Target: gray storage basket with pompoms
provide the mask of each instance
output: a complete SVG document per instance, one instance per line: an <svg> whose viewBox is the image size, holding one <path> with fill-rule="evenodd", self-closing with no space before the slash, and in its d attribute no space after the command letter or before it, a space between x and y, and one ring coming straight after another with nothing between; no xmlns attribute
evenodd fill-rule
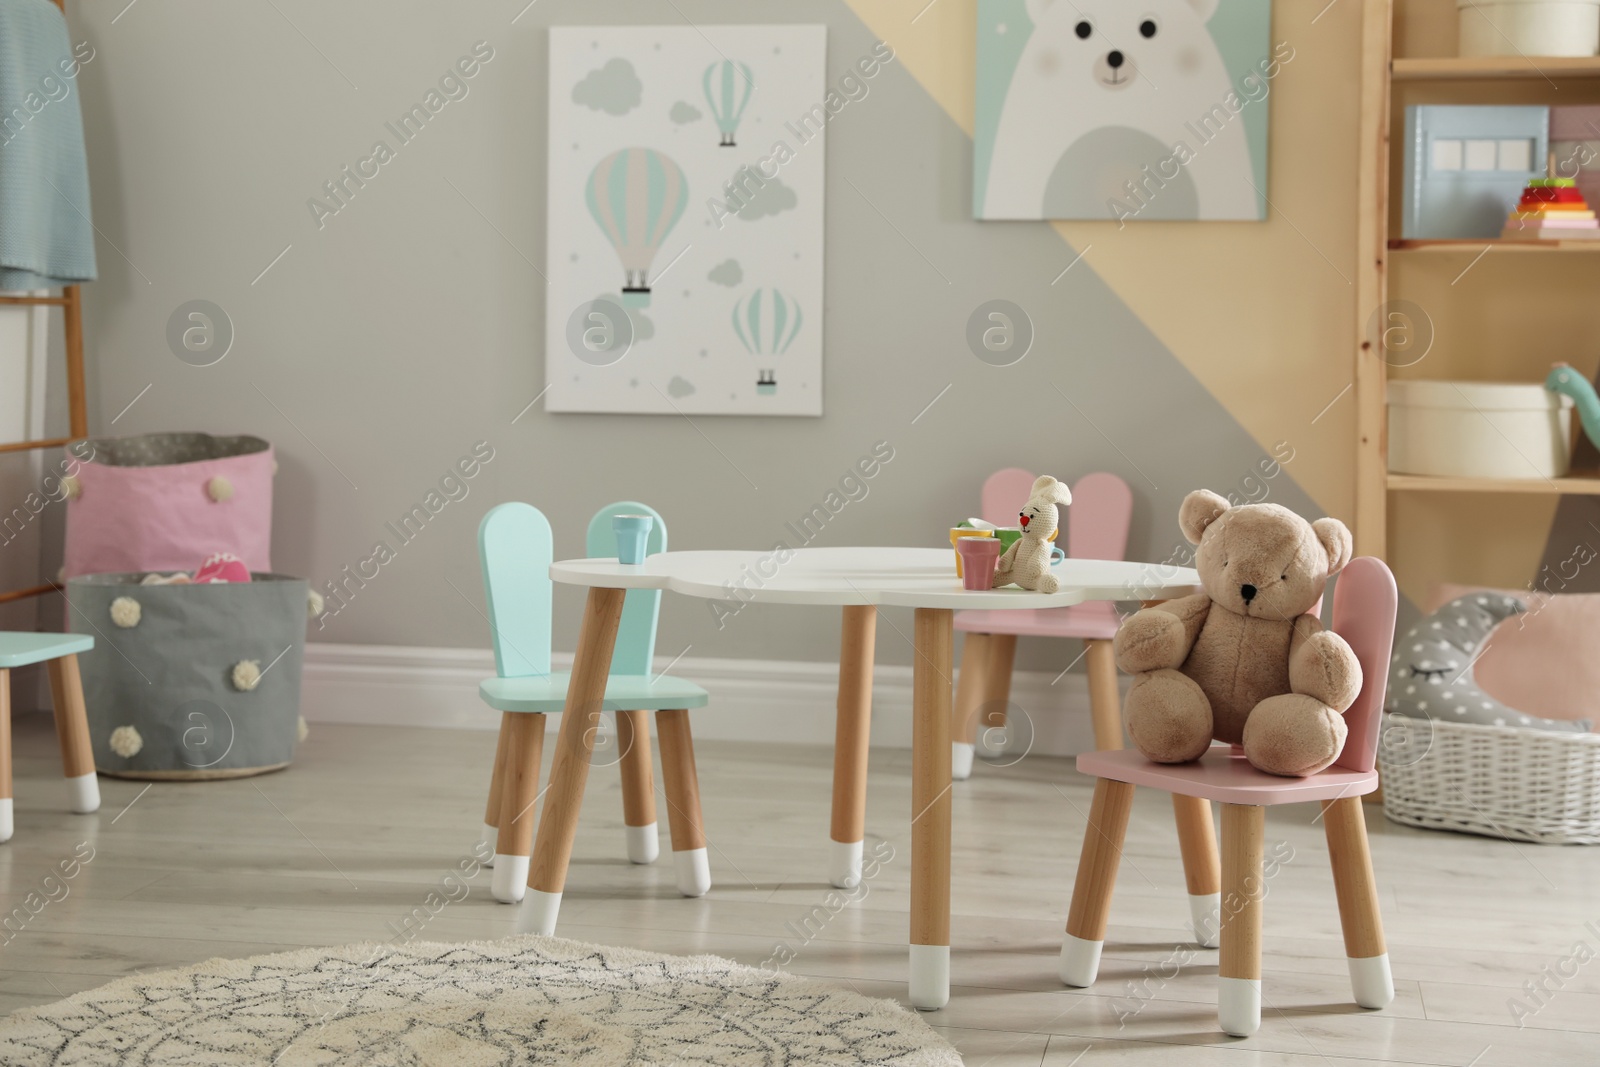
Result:
<svg viewBox="0 0 1600 1067"><path fill-rule="evenodd" d="M112 776L151 779L203 779L241 777L282 768L291 762L300 727L299 702L309 589L306 580L272 573L254 573L250 583L140 585L141 574L90 574L67 582L72 631L95 635L95 650L79 655L96 769Z"/></svg>

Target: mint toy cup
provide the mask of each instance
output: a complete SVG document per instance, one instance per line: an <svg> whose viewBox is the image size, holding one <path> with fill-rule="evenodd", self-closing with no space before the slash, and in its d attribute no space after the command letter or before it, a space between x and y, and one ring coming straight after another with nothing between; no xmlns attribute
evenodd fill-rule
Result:
<svg viewBox="0 0 1600 1067"><path fill-rule="evenodd" d="M641 564L646 556L646 543L654 521L653 516L624 514L613 516L613 526L617 541L617 558L620 563L632 565Z"/></svg>

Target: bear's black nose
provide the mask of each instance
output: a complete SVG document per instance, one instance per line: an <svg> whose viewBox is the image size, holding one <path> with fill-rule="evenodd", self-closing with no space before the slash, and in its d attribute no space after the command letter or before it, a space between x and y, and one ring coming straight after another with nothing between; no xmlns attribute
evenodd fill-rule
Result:
<svg viewBox="0 0 1600 1067"><path fill-rule="evenodd" d="M1120 50L1113 50L1107 56L1107 60L1109 64L1113 69L1120 68L1124 61L1124 57Z"/></svg>
<svg viewBox="0 0 1600 1067"><path fill-rule="evenodd" d="M1257 588L1251 584L1243 584L1240 588L1240 593L1243 600L1248 603L1253 599L1257 592Z"/></svg>

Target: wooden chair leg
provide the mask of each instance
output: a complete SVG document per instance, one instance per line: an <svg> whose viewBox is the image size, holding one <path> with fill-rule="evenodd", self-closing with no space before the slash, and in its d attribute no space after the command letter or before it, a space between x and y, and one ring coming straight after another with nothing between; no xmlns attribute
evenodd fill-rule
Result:
<svg viewBox="0 0 1600 1067"><path fill-rule="evenodd" d="M971 632L965 636L954 701L952 729L952 777L956 780L965 780L970 777L974 757L979 712L987 690L987 676L992 656L993 635Z"/></svg>
<svg viewBox="0 0 1600 1067"><path fill-rule="evenodd" d="M1091 986L1096 978L1108 922L1110 905L1130 814L1134 788L1132 784L1102 778L1097 781L1079 862L1060 959L1060 977L1065 984L1080 988Z"/></svg>
<svg viewBox="0 0 1600 1067"><path fill-rule="evenodd" d="M651 864L658 858L659 850L648 711L616 711L618 743L621 754L619 761L627 851L630 862L637 864Z"/></svg>
<svg viewBox="0 0 1600 1067"><path fill-rule="evenodd" d="M657 711L657 725L660 741L664 792L668 806L669 825L678 886L683 896L702 897L710 888L711 882L688 712L682 709Z"/></svg>
<svg viewBox="0 0 1600 1067"><path fill-rule="evenodd" d="M997 758L1005 753L1008 741L1008 708L1018 636L1010 634L994 634L989 646L990 656L985 672L976 743L976 754L986 758Z"/></svg>
<svg viewBox="0 0 1600 1067"><path fill-rule="evenodd" d="M528 874L543 743L546 725L544 714L512 713L506 726L497 845L491 882L491 893L500 902L515 903L523 899Z"/></svg>
<svg viewBox="0 0 1600 1067"><path fill-rule="evenodd" d="M1393 980L1384 938L1361 798L1345 797L1323 804L1323 818L1355 1001L1364 1008L1376 1009L1387 1006L1394 998Z"/></svg>
<svg viewBox="0 0 1600 1067"><path fill-rule="evenodd" d="M1210 802L1204 799L1174 793L1172 797L1174 813L1190 904L1191 922L1197 943L1206 948L1215 948L1219 945L1221 893L1221 877L1217 841Z"/></svg>
<svg viewBox="0 0 1600 1067"><path fill-rule="evenodd" d="M483 866L492 868L499 835L498 831L505 766L513 712L502 712L502 719L498 733L484 818L484 822L477 854Z"/></svg>
<svg viewBox="0 0 1600 1067"><path fill-rule="evenodd" d="M579 816L625 596L625 590L595 587L588 594L551 771L551 779L541 814L526 893L518 919L518 932L548 934L554 933Z"/></svg>
<svg viewBox="0 0 1600 1067"><path fill-rule="evenodd" d="M1248 1037L1259 1029L1261 994L1261 933L1263 900L1265 893L1263 870L1264 832L1264 807L1248 805L1226 804L1222 805L1222 873L1223 897L1218 999L1218 1014L1220 1026L1229 1036Z"/></svg>
<svg viewBox="0 0 1600 1067"><path fill-rule="evenodd" d="M49 661L47 666L56 726L65 776L69 790L70 810L80 813L89 813L98 810L100 799L77 655L72 654Z"/></svg>
<svg viewBox="0 0 1600 1067"><path fill-rule="evenodd" d="M873 605L850 605L843 608L840 666L837 701L829 875L831 884L839 888L851 888L859 884L862 869L866 795L871 723L871 704L877 611Z"/></svg>
<svg viewBox="0 0 1600 1067"><path fill-rule="evenodd" d="M1114 658L1113 643L1109 640L1087 640L1085 653L1091 714L1097 750L1115 750L1124 748L1117 669Z"/></svg>
<svg viewBox="0 0 1600 1067"><path fill-rule="evenodd" d="M0 842L8 841L12 837L14 829L10 686L10 669L0 669Z"/></svg>

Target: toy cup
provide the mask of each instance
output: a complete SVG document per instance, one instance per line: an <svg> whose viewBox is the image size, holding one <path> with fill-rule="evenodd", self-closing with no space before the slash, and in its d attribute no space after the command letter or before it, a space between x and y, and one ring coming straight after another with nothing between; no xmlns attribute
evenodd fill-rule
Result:
<svg viewBox="0 0 1600 1067"><path fill-rule="evenodd" d="M989 590L992 586L997 562L1001 553L999 539L989 536L966 536L957 539L956 550L963 561L963 585L966 590Z"/></svg>
<svg viewBox="0 0 1600 1067"><path fill-rule="evenodd" d="M620 563L632 565L641 564L646 556L646 542L653 525L653 517L648 515L619 514L613 517L613 526L617 541L617 558Z"/></svg>
<svg viewBox="0 0 1600 1067"><path fill-rule="evenodd" d="M950 528L950 539L952 547L958 549L960 539L966 537L994 537L994 531L964 526ZM959 550L956 553L956 572L958 578L963 576L962 559Z"/></svg>
<svg viewBox="0 0 1600 1067"><path fill-rule="evenodd" d="M996 530L996 536L999 540L1002 547L1002 553L1008 550L1022 535L1021 527L1003 527ZM1065 552L1059 547L1052 544L1051 559L1052 564L1059 563L1065 559ZM1049 539L1054 542L1054 535Z"/></svg>

